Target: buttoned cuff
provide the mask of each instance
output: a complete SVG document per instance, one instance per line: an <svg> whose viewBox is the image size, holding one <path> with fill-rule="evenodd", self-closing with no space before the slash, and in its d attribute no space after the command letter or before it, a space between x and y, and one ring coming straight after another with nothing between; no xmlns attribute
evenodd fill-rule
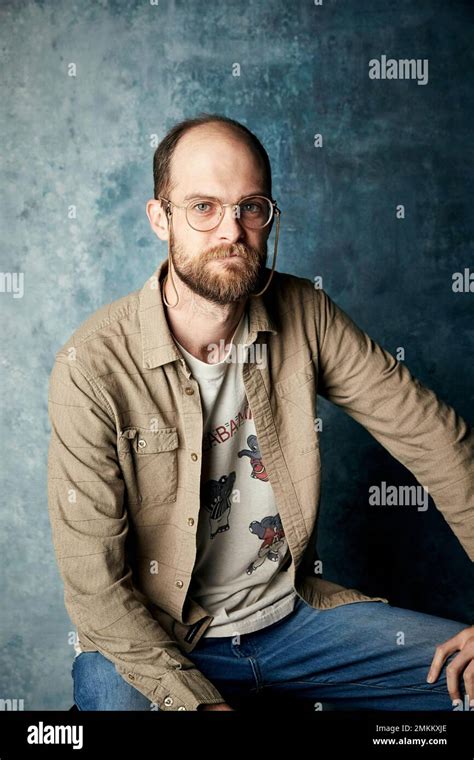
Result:
<svg viewBox="0 0 474 760"><path fill-rule="evenodd" d="M206 677L196 669L181 669L171 671L161 678L159 684L154 691L154 701L161 711L192 710L196 710L199 704L215 704L227 701Z"/></svg>
<svg viewBox="0 0 474 760"><path fill-rule="evenodd" d="M227 701L207 678L195 667L184 669L180 667L170 670L157 678L153 678L147 675L143 675L126 667L121 663L116 663L116 668L125 680L133 686L162 711L197 710L197 706L201 704L215 704Z"/></svg>

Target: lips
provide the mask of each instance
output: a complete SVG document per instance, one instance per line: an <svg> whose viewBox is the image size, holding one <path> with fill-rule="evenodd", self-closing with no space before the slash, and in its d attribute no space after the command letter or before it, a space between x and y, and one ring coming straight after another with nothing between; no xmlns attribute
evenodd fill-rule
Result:
<svg viewBox="0 0 474 760"><path fill-rule="evenodd" d="M233 258L244 259L244 255L240 253L236 252L233 252L212 260L217 261L226 261Z"/></svg>

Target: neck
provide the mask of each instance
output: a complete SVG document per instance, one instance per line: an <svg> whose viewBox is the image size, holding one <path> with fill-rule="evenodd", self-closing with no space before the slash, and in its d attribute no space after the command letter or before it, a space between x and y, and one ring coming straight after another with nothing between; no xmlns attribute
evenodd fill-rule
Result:
<svg viewBox="0 0 474 760"><path fill-rule="evenodd" d="M247 298L234 303L224 304L218 304L211 302L195 293L174 275L173 281L179 296L179 302L177 306L170 308L163 302L166 316L171 333L182 346L191 354L202 361L209 363L209 357L212 356L216 362L222 360L227 352L235 330L245 309ZM173 305L176 300L175 290L167 276L163 289L167 301Z"/></svg>

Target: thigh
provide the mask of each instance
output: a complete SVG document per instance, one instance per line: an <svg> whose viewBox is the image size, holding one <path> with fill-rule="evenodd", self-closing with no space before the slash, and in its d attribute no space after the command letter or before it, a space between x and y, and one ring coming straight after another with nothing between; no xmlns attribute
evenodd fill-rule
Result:
<svg viewBox="0 0 474 760"><path fill-rule="evenodd" d="M447 689L446 666L456 654L448 659L436 683L428 684L426 679L436 646L467 627L465 623L392 606L383 602L356 602L325 610L316 610L301 600L287 622L269 629L267 639L260 639L258 655L264 686L276 690L289 690L309 699L327 700L344 709L383 709L406 710L415 709L452 710L452 703ZM462 678L460 684L461 696L465 694Z"/></svg>
<svg viewBox="0 0 474 760"><path fill-rule="evenodd" d="M224 637L202 637L192 651L186 654L187 658L192 661L196 668L219 690L225 701L235 708L244 708L258 690L256 663L252 656L253 652L252 647L248 652L245 646L240 645L235 637L228 636ZM244 635L241 639L245 640L248 636Z"/></svg>
<svg viewBox="0 0 474 760"><path fill-rule="evenodd" d="M148 700L144 695L125 681L115 668L113 663L98 652L83 652L75 657L72 666L72 671L74 694L74 702L80 711L136 711L155 710L160 709Z"/></svg>

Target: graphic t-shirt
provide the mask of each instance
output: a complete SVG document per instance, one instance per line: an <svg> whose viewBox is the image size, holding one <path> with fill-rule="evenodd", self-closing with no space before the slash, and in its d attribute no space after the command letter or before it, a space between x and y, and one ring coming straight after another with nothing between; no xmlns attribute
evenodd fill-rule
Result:
<svg viewBox="0 0 474 760"><path fill-rule="evenodd" d="M291 558L271 486L259 448L255 426L245 392L242 371L242 358L249 352L245 342L248 336L248 313L246 309L233 335L233 343L222 362L209 364L196 358L176 342L200 388L203 417L203 430L200 515L197 532L197 556L189 591L190 596L215 617L203 636L232 636L256 631L282 619L293 610L296 597L287 569Z"/></svg>

